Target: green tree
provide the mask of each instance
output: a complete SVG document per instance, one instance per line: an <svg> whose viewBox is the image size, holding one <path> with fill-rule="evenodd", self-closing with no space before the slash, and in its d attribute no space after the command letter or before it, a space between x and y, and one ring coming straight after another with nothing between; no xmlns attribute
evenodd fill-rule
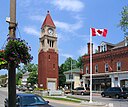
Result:
<svg viewBox="0 0 128 107"><path fill-rule="evenodd" d="M60 86L64 87L66 80L66 76L65 78L64 72L67 71L71 70L71 62L72 64L72 69L78 68L77 67L77 61L73 59L70 57L69 58L68 57L62 65L61 63L61 66L59 68L59 86Z"/></svg>
<svg viewBox="0 0 128 107"><path fill-rule="evenodd" d="M21 72L17 72L16 75L16 85L21 85L21 80L23 73Z"/></svg>
<svg viewBox="0 0 128 107"><path fill-rule="evenodd" d="M83 67L83 63L81 55L77 60L77 65L76 63L77 68L78 68L82 69Z"/></svg>
<svg viewBox="0 0 128 107"><path fill-rule="evenodd" d="M37 84L37 79L38 81L37 76L38 76L37 71L33 71L31 72L30 73L28 79L27 77L27 81L29 84L30 82L32 86L35 84Z"/></svg>
<svg viewBox="0 0 128 107"><path fill-rule="evenodd" d="M59 86L65 87L64 86L66 81L66 78L64 74L65 69L65 65L63 63L59 68Z"/></svg>
<svg viewBox="0 0 128 107"><path fill-rule="evenodd" d="M72 64L72 69L78 68L77 67L76 65L77 63L78 62L70 57L65 60L67 61L65 61L63 66L65 71L71 70L71 66Z"/></svg>
<svg viewBox="0 0 128 107"><path fill-rule="evenodd" d="M37 67L38 65L37 64L33 64L29 63L30 64L24 65L19 67L18 70L19 71L23 73L28 72L37 71Z"/></svg>
<svg viewBox="0 0 128 107"><path fill-rule="evenodd" d="M119 25L123 31L125 35L126 34L127 36L128 32L128 6L124 6L121 12L121 19Z"/></svg>
<svg viewBox="0 0 128 107"><path fill-rule="evenodd" d="M33 64L29 63L29 64L21 66L18 68L18 72L22 73L23 74L26 72L30 72L29 76L27 80L27 82L32 84L32 85L37 83L37 77L38 65L37 64ZM20 78L17 77L17 85L18 83L19 81L20 83Z"/></svg>

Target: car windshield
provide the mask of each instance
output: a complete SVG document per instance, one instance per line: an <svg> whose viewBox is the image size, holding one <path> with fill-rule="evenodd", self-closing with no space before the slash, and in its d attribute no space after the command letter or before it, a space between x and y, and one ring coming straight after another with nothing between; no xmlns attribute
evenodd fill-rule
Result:
<svg viewBox="0 0 128 107"><path fill-rule="evenodd" d="M46 104L45 100L38 96L23 96L22 99L22 105L33 105L42 104Z"/></svg>

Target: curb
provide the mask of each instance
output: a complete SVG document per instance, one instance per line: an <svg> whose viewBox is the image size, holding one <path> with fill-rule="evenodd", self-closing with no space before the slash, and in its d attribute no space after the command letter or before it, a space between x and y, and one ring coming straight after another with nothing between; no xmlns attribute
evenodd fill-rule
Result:
<svg viewBox="0 0 128 107"><path fill-rule="evenodd" d="M100 102L89 102L81 101L82 106L83 105L94 106L94 107L99 106L97 107L101 106L104 107L108 107L108 105L104 103Z"/></svg>

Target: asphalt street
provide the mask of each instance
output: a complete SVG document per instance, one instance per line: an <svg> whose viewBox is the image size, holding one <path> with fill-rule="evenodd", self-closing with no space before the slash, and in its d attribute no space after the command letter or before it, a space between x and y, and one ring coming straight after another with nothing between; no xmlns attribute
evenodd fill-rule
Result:
<svg viewBox="0 0 128 107"><path fill-rule="evenodd" d="M99 94L93 94L93 101L104 103L109 104L114 106L112 107L128 107L128 99L122 99L124 98L118 99L105 97L101 97L101 95ZM68 96L73 96L79 98L88 99L89 101L89 96L73 95L68 94L70 95Z"/></svg>
<svg viewBox="0 0 128 107"><path fill-rule="evenodd" d="M53 107L93 107L95 106L84 105L76 103L74 103L62 101L53 100L45 99L48 100ZM7 96L7 88L1 88L0 86L0 107L4 107L4 100ZM101 106L99 107L103 107L105 106ZM96 105L95 107L97 107ZM18 91L17 92L18 94Z"/></svg>
<svg viewBox="0 0 128 107"><path fill-rule="evenodd" d="M7 89L5 88L0 88L0 107L4 107L4 99L6 98L7 94Z"/></svg>
<svg viewBox="0 0 128 107"><path fill-rule="evenodd" d="M110 105L107 107L128 107L128 99L122 99L108 98L104 97L104 98L99 95L100 94L95 95L94 93L93 97L93 101L100 102ZM55 107L99 107L99 106L95 106L87 105L88 104L85 105L76 103L72 103L63 101L51 100L47 99L45 100L49 100L50 104L54 106ZM7 96L7 88L1 88L0 86L0 107L4 107L4 100ZM89 99L89 96L74 95L67 94L70 96L72 96L85 99ZM104 106L100 106L101 107L106 107Z"/></svg>

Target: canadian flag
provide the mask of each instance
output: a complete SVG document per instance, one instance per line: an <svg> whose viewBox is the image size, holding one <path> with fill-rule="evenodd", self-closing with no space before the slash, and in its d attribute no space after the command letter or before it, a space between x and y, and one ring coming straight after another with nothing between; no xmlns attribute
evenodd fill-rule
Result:
<svg viewBox="0 0 128 107"><path fill-rule="evenodd" d="M93 36L97 36L95 35L106 37L107 33L107 29L101 29L91 28L91 35Z"/></svg>

